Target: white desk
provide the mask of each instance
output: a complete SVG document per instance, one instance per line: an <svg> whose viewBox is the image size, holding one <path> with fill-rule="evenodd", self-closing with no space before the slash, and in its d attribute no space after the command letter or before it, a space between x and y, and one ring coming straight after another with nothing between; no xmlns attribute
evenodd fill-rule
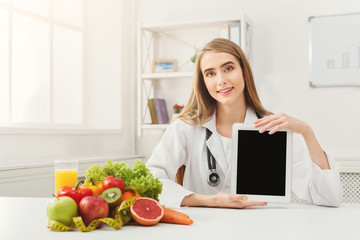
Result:
<svg viewBox="0 0 360 240"><path fill-rule="evenodd" d="M54 232L47 228L46 206L52 200L48 198L20 198L0 197L0 240L25 239L37 239L41 240L64 239L69 240L76 239L97 240L102 239L106 240L117 239L127 240L172 239L188 240L193 239L219 240L232 239L261 239L268 240L273 239L280 240L285 239L290 240L329 239L360 239L360 204L344 204L337 208L322 207L305 204L270 204L266 207L261 207L245 209L195 208L182 208L181 211L189 215L194 221L193 225L188 226L160 223L154 226L146 227L135 224L124 226L117 231L106 225L101 229L86 233L75 230L68 232Z"/></svg>

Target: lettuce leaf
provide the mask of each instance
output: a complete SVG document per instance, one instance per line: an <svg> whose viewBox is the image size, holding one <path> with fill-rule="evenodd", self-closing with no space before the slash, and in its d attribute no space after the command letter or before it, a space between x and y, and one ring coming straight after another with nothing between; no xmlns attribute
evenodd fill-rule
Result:
<svg viewBox="0 0 360 240"><path fill-rule="evenodd" d="M90 182L90 177L96 181L103 181L106 176L111 175L122 178L125 184L125 188L131 188L137 191L141 196L155 199L159 201L158 197L162 190L162 184L157 178L155 179L148 168L146 167L144 162L137 160L136 164L134 165L133 169L129 168L125 162L120 162L120 163L109 160L101 168L97 165L93 165L87 169L85 174L86 182Z"/></svg>
<svg viewBox="0 0 360 240"><path fill-rule="evenodd" d="M96 182L103 181L106 176L107 176L105 172L97 165L93 165L87 169L85 175L86 181L85 181L86 183L90 182L90 178L91 178Z"/></svg>

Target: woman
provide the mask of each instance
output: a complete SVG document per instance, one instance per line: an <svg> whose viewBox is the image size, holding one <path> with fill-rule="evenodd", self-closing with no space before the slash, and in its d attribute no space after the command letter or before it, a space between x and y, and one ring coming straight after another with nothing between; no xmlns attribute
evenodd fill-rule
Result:
<svg viewBox="0 0 360 240"><path fill-rule="evenodd" d="M283 128L294 131L292 174L292 191L299 198L318 205L339 206L342 196L342 191L337 164L323 151L310 126L306 123L283 113L274 114L264 109L257 94L250 66L240 47L228 40L218 38L208 43L197 57L194 83L190 98L181 114L168 128L153 153L147 164L152 173L163 182L163 191L159 200L168 207L192 206L203 206L241 208L252 206L265 206L266 202L249 201L246 196L230 194L230 170L232 126L235 123L253 123L261 133L271 128L270 135ZM220 152L220 158L216 158L216 168L221 179L227 179L227 181L221 181L218 186L210 186L206 180L209 173L207 162L207 147L212 152ZM185 166L182 186L174 182L177 171L181 166ZM206 140L206 128L213 134Z"/></svg>

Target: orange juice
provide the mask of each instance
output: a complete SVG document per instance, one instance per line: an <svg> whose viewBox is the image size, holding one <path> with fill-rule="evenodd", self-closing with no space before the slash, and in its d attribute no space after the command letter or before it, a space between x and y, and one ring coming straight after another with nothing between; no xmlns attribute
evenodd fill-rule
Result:
<svg viewBox="0 0 360 240"><path fill-rule="evenodd" d="M66 186L74 187L76 185L78 178L78 170L72 169L66 170L59 170L55 169L55 195L57 195L59 190L63 187Z"/></svg>

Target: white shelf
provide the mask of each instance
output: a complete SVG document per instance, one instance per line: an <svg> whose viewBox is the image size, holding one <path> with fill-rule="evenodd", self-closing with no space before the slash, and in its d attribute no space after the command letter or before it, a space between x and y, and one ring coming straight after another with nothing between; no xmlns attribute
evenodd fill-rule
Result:
<svg viewBox="0 0 360 240"><path fill-rule="evenodd" d="M138 27L137 50L137 121L137 135L141 138L143 130L147 130L151 129L164 130L168 127L168 124L151 124L150 113L148 106L148 99L153 98L164 98L167 102L167 107L179 101L183 101L183 95L190 85L189 80L193 79L194 73L193 69L194 65L190 66L189 56L193 55L194 48L202 46L211 39L220 36L220 28L225 24L228 26L230 34L230 25L234 23L239 27L239 44L244 52L250 55L250 37L252 28L249 20L243 13L235 17L217 18L206 19L198 21L190 21L154 24L145 24L139 23ZM180 72L158 73L151 73L153 69L153 59L177 59ZM182 85L183 81L187 86ZM165 91L166 87L170 91Z"/></svg>
<svg viewBox="0 0 360 240"><path fill-rule="evenodd" d="M169 124L143 124L142 127L144 129L165 129L167 128Z"/></svg>
<svg viewBox="0 0 360 240"><path fill-rule="evenodd" d="M241 18L225 18L211 19L200 21L189 21L179 22L160 24L143 24L143 29L146 29L151 31L158 32L172 30L178 30L192 28L197 28L212 27L215 25L219 25L227 23L235 22L239 22L245 18L243 15Z"/></svg>
<svg viewBox="0 0 360 240"><path fill-rule="evenodd" d="M174 78L185 78L192 77L194 73L192 72L171 72L169 73L158 73L142 74L141 77L143 79L157 79Z"/></svg>

